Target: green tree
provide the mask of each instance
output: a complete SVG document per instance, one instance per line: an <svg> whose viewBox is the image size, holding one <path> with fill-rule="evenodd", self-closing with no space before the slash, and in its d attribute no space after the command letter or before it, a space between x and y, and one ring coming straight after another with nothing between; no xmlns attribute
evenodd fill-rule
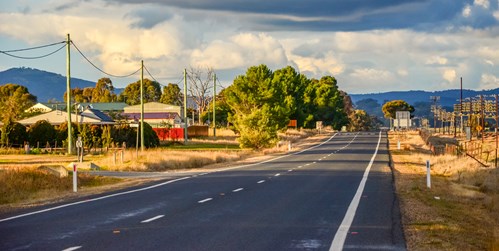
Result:
<svg viewBox="0 0 499 251"><path fill-rule="evenodd" d="M125 102L130 105L135 105L140 104L140 80L130 84L126 86L125 90L118 96L118 101ZM161 94L161 90L160 85L157 81L152 81L146 78L143 83L144 89L144 102L156 102L160 100Z"/></svg>
<svg viewBox="0 0 499 251"><path fill-rule="evenodd" d="M216 119L216 123L218 127L223 126L229 127L229 122L228 118L230 113L231 113L231 109L227 103L226 100L225 95L226 89L224 89L217 95L216 100L216 109L215 113ZM209 105L209 109L208 109L203 113L202 114L202 121L206 121L208 120L213 121L212 117L213 115L213 100L212 100Z"/></svg>
<svg viewBox="0 0 499 251"><path fill-rule="evenodd" d="M169 104L179 106L183 105L182 104L182 100L183 96L181 92L180 87L176 84L169 83L168 85L163 87L163 92L160 99L160 102L165 104Z"/></svg>
<svg viewBox="0 0 499 251"><path fill-rule="evenodd" d="M2 131L1 139L2 145L10 146L14 145L18 145L23 146L24 142L28 140L28 135L27 130L25 126L19 123L15 122L9 122L3 126Z"/></svg>
<svg viewBox="0 0 499 251"><path fill-rule="evenodd" d="M409 105L406 101L402 100L394 100L387 102L383 105L382 110L384 114L385 117L388 118L395 119L396 117L396 112L399 111L408 111L412 114L415 110L413 106Z"/></svg>
<svg viewBox="0 0 499 251"><path fill-rule="evenodd" d="M102 137L101 141L104 148L105 147L106 149L110 148L113 141L112 137L111 136L111 126L107 125L104 125L102 131Z"/></svg>
<svg viewBox="0 0 499 251"><path fill-rule="evenodd" d="M68 136L68 131L67 129L68 125L67 121L58 126L58 127L56 130L56 135L57 145L60 146L66 146L66 144ZM72 122L72 129L73 127L72 134L72 138L75 139L76 139L79 134L79 133L81 126L78 126L76 123Z"/></svg>
<svg viewBox="0 0 499 251"><path fill-rule="evenodd" d="M38 142L40 145L44 146L46 142L53 143L56 139L56 130L48 121L44 120L40 120L30 127L28 131L29 135L29 139L30 145L35 146L36 146Z"/></svg>
<svg viewBox="0 0 499 251"><path fill-rule="evenodd" d="M250 67L247 71L245 75L238 76L232 85L226 89L226 101L232 112L229 116L229 120L233 123L236 129L240 134L239 140L241 147L249 147L259 149L274 145L278 139L277 132L285 128L289 121L290 110L285 105L285 96L281 85L278 81L273 81L273 72L264 65Z"/></svg>
<svg viewBox="0 0 499 251"><path fill-rule="evenodd" d="M114 92L114 88L111 79L107 78L101 78L96 83L95 87L86 87L82 89L76 88L71 89L72 100L76 102L82 103L101 102L112 102L118 99ZM64 94L63 100L66 102L67 100L67 90Z"/></svg>
<svg viewBox="0 0 499 251"><path fill-rule="evenodd" d="M82 142L84 147L90 149L93 147L93 142L92 138L91 129L89 124L82 124L80 127L80 137L82 138Z"/></svg>
<svg viewBox="0 0 499 251"><path fill-rule="evenodd" d="M363 110L356 110L349 116L350 122L349 127L349 131L368 131L373 128L372 127L372 121L370 116Z"/></svg>
<svg viewBox="0 0 499 251"><path fill-rule="evenodd" d="M91 100L91 102L111 102L116 100L116 94L114 94L114 88L111 79L107 78L102 78L97 81L95 88L92 89Z"/></svg>
<svg viewBox="0 0 499 251"><path fill-rule="evenodd" d="M144 123L144 146L148 148L155 147L159 146L159 138L156 133L153 129L148 123Z"/></svg>
<svg viewBox="0 0 499 251"><path fill-rule="evenodd" d="M299 127L302 127L307 115L305 111L305 104L303 98L306 88L310 81L304 75L297 73L295 69L290 66L278 70L273 73L273 79L272 81L276 84L281 86L284 97L284 102L283 104L290 113L290 119L296 119Z"/></svg>
<svg viewBox="0 0 499 251"><path fill-rule="evenodd" d="M15 121L21 118L26 114L24 111L35 104L37 100L36 96L29 93L28 88L20 85L10 83L0 86L0 109L1 111L0 116L1 120L4 124Z"/></svg>
<svg viewBox="0 0 499 251"><path fill-rule="evenodd" d="M312 86L314 90L308 90L316 93L310 93L306 95L310 97L309 109L314 115L315 121L323 121L323 125L331 125L335 129L339 130L343 126L348 124L348 120L346 110L345 112L344 96L338 89L337 82L335 78L331 76L324 76L318 81L313 81Z"/></svg>

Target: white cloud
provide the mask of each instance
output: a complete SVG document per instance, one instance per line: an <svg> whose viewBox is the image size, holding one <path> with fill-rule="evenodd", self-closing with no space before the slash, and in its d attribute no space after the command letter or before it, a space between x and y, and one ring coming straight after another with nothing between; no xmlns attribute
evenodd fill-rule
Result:
<svg viewBox="0 0 499 251"><path fill-rule="evenodd" d="M300 72L306 72L310 74L314 77L319 78L325 75L331 75L335 76L344 72L345 68L344 64L338 60L338 58L332 53L334 52L328 51L324 57L318 58L313 57L291 56L290 58L297 66Z"/></svg>
<svg viewBox="0 0 499 251"><path fill-rule="evenodd" d="M457 75L455 70L453 69L447 69L443 71L442 75L443 79L450 83L454 82L456 79L456 75Z"/></svg>
<svg viewBox="0 0 499 251"><path fill-rule="evenodd" d="M486 90L490 89L494 89L499 88L499 77L497 77L491 74L482 74L480 81L480 88Z"/></svg>
<svg viewBox="0 0 499 251"><path fill-rule="evenodd" d="M393 74L390 72L385 70L381 70L368 68L363 68L361 69L355 69L353 73L351 73L351 76L357 79L362 80L366 82L385 81L393 81Z"/></svg>
<svg viewBox="0 0 499 251"><path fill-rule="evenodd" d="M397 72L398 75L404 77L408 76L409 74L409 72L405 69L399 69Z"/></svg>
<svg viewBox="0 0 499 251"><path fill-rule="evenodd" d="M499 21L499 11L494 11L493 14L494 18Z"/></svg>
<svg viewBox="0 0 499 251"><path fill-rule="evenodd" d="M466 5L462 11L462 16L466 18L470 17L471 15L471 7L470 5Z"/></svg>
<svg viewBox="0 0 499 251"><path fill-rule="evenodd" d="M240 33L229 38L228 41L217 40L213 41L203 49L197 49L193 50L191 63L195 65L208 65L218 69L231 69L245 67L253 65L266 64L271 68L278 67L283 67L287 65L288 61L284 50L280 42L268 34L262 33L257 34L247 33Z"/></svg>
<svg viewBox="0 0 499 251"><path fill-rule="evenodd" d="M426 64L431 65L446 65L448 63L448 59L444 57L438 56L433 56L427 60L426 63Z"/></svg>
<svg viewBox="0 0 499 251"><path fill-rule="evenodd" d="M64 0L63 4L69 8L62 11L54 11L55 7L45 2L26 15L14 12L0 12L0 44L6 36L10 44L1 47L11 47L12 41L19 42L20 46L45 44L64 40L66 33L70 33L73 40L98 66L111 73L118 75L127 74L138 69L141 58L158 80L177 80L183 69L191 66L209 66L226 74L225 81L229 82L252 65L266 64L273 70L291 65L309 77L318 78L325 75L337 76L340 87L348 92L355 93L408 89L439 90L453 85L459 75L475 88L481 82L491 83L491 76L499 76L499 69L492 67L499 65L499 44L497 40L499 26L493 26L486 29L476 29L470 26L464 28L458 24L442 32L426 32L422 29L393 29L341 32L286 31L261 33L256 29L248 31L245 23L251 19L229 12L220 11L207 13L202 10L189 10L170 8L152 4L129 5L113 3L106 5L99 1L81 1L75 7L70 0ZM482 12L490 12L498 7L495 2L478 0L465 6L460 14L473 18ZM147 17L147 11L156 7L169 13L168 17L146 27L138 25L140 18ZM99 79L94 75L100 75L73 51L72 56L74 69L89 67L91 76L77 76L86 79ZM1 67L7 68L14 65L2 59ZM499 11L495 10L494 16L499 21ZM53 5L60 1L49 1ZM217 17L210 17L214 12Z"/></svg>
<svg viewBox="0 0 499 251"><path fill-rule="evenodd" d="M480 6L486 9L488 9L490 6L489 0L475 0L474 3L475 6Z"/></svg>

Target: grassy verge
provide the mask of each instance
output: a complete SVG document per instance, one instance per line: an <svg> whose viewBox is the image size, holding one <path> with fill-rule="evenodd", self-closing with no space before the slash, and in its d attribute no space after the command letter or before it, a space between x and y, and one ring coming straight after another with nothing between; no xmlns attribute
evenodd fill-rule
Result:
<svg viewBox="0 0 499 251"><path fill-rule="evenodd" d="M0 205L16 203L23 201L29 201L40 197L49 196L55 196L59 193L68 191L72 191L73 184L71 173L68 177L60 178L40 170L26 169L21 170L5 170L0 172ZM78 185L82 188L86 188L114 184L120 182L122 179L107 177L91 176L87 174L81 173L78 176Z"/></svg>
<svg viewBox="0 0 499 251"><path fill-rule="evenodd" d="M499 169L489 168L483 168L475 161L469 158L460 158L448 155L438 156L432 156L417 133L409 133L398 135L391 133L389 136L390 148L395 176L396 187L400 200L404 230L409 250L499 250L499 193L498 189L499 175ZM431 189L426 188L426 160L430 160L432 171L432 182ZM401 150L397 148L397 141L401 141Z"/></svg>

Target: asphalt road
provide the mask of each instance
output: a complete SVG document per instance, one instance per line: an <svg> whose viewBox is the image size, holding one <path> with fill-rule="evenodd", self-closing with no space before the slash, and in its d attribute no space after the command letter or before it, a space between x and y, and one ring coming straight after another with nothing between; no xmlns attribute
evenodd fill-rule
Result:
<svg viewBox="0 0 499 251"><path fill-rule="evenodd" d="M405 245L401 227L399 210L392 183L392 175L388 167L387 140L385 133L340 133L313 148L257 164L230 168L226 170L181 177L142 187L56 206L48 206L0 218L0 250L343 250L405 250Z"/></svg>

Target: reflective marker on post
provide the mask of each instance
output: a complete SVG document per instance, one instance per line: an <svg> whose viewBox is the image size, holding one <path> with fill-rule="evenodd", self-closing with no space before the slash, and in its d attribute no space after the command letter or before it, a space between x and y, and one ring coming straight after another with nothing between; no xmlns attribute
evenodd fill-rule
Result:
<svg viewBox="0 0 499 251"><path fill-rule="evenodd" d="M76 192L77 192L77 167L76 163L73 163L73 191Z"/></svg>

